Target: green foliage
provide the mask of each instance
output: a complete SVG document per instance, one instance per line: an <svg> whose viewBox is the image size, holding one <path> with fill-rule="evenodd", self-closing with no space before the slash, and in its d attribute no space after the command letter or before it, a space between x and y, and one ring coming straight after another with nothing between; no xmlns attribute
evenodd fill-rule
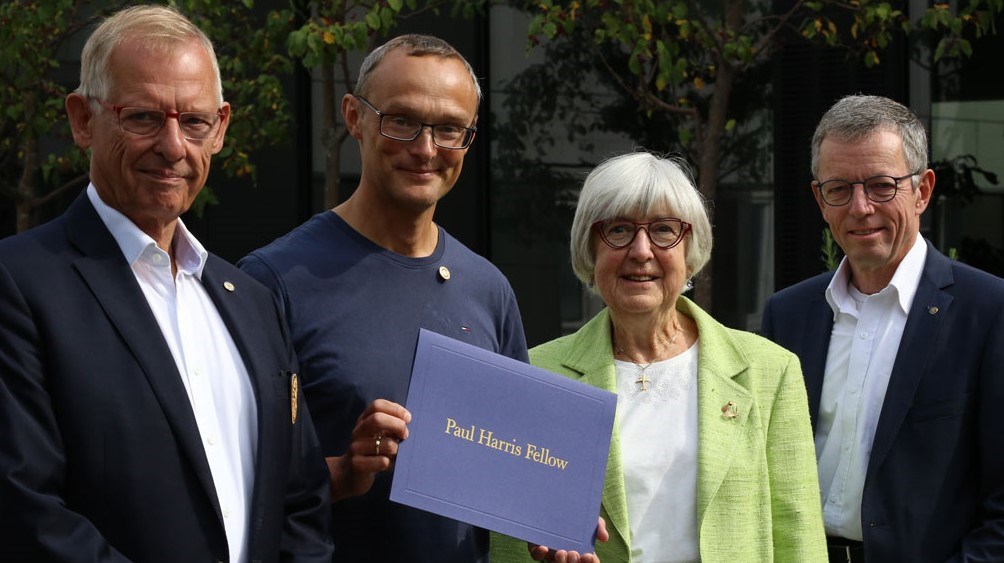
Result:
<svg viewBox="0 0 1004 563"><path fill-rule="evenodd" d="M64 118L63 101L68 89L54 78L59 65L53 54L76 28L73 21L75 4L72 0L56 0L45 2L29 2L19 0L0 4L0 66L3 70L0 80L0 154L0 195L16 202L24 201L32 196L29 185L40 180L55 186L79 174L84 164L79 151L67 146L69 127ZM39 140L43 135L64 140L52 154L42 155ZM24 169L27 162L31 168Z"/></svg>
<svg viewBox="0 0 1004 563"><path fill-rule="evenodd" d="M459 14L469 17L481 12L485 0L466 1L462 0L428 0L420 4L417 0L371 0L336 2L313 0L306 3L307 11L299 15L305 23L289 33L287 44L289 54L310 69L323 64L342 64L346 55L352 52L366 52L372 48L376 39L387 36L397 25L399 20L425 12L449 8L454 15ZM281 11L282 16L292 21L295 13L291 10Z"/></svg>
<svg viewBox="0 0 1004 563"><path fill-rule="evenodd" d="M521 4L530 17L529 48L547 41L566 40L577 35L575 30L583 30L593 45L583 44L601 59L598 66L610 66L599 47L610 47L627 57L626 72L617 77L621 88L639 102L640 110L685 113L708 103L718 90L707 85L716 85L723 72L732 77L749 71L754 66L768 62L779 33L791 30L814 42L846 48L869 68L881 64L881 53L897 35L911 32L915 27L933 35L938 44L934 58L968 56L972 51L970 39L993 31L994 18L1001 11L1004 0L969 0L955 8L947 4L934 3L915 23L908 20L902 3L882 0L798 0L787 14L774 14L771 2L726 0L715 3L695 3L684 0L525 0ZM699 143L706 135L679 134L681 143ZM714 123L731 123L735 116L730 115ZM696 117L712 120L711 115L690 113Z"/></svg>
<svg viewBox="0 0 1004 563"><path fill-rule="evenodd" d="M828 227L823 229L822 235L821 258L827 271L835 271L839 265L842 256L842 252L838 244L837 245L830 229Z"/></svg>

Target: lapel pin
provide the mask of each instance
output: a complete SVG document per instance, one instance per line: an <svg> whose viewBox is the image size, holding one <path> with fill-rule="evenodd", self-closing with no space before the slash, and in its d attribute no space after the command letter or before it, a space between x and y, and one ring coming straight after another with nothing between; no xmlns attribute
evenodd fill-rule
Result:
<svg viewBox="0 0 1004 563"><path fill-rule="evenodd" d="M724 417L728 419L734 419L738 415L738 411L737 406L735 402L730 400L721 408Z"/></svg>
<svg viewBox="0 0 1004 563"><path fill-rule="evenodd" d="M445 266L440 266L438 270L438 276L442 281L446 281L450 279L451 275L449 269Z"/></svg>
<svg viewBox="0 0 1004 563"><path fill-rule="evenodd" d="M233 283L229 281L224 281L223 286L228 292L233 292L235 291L235 287Z"/></svg>
<svg viewBox="0 0 1004 563"><path fill-rule="evenodd" d="M290 391L291 413L291 420L294 425L296 423L298 414L298 377L296 373L292 373L290 380Z"/></svg>
<svg viewBox="0 0 1004 563"><path fill-rule="evenodd" d="M928 310L929 314L931 315L935 315L939 312L939 308L936 306L930 306Z"/></svg>

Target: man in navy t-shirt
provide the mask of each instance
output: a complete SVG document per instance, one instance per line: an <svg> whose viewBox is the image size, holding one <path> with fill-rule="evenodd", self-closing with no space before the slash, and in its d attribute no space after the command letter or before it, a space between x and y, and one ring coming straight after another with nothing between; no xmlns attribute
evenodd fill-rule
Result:
<svg viewBox="0 0 1004 563"><path fill-rule="evenodd" d="M433 223L437 203L455 184L474 134L481 93L477 78L467 61L450 45L432 36L408 35L390 40L365 58L354 93L343 97L342 110L348 130L360 145L362 172L358 187L348 201L317 215L287 235L242 259L240 267L270 287L281 300L300 362L305 395L332 475L334 558L340 562L487 562L488 533L472 526L388 501L391 467L411 416L401 405L406 399L412 360L420 327L523 361L528 359L523 329L513 291L501 272Z"/></svg>

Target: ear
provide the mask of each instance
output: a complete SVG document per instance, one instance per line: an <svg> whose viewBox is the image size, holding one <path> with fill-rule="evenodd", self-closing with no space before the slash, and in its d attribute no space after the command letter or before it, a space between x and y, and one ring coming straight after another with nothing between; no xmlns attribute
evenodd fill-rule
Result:
<svg viewBox="0 0 1004 563"><path fill-rule="evenodd" d="M359 109L359 102L352 94L347 94L342 97L341 107L342 113L346 127L349 132L357 141L361 140L362 133L360 124L361 116Z"/></svg>
<svg viewBox="0 0 1004 563"><path fill-rule="evenodd" d="M810 189L816 202L820 209L821 213L823 213L825 218L826 205L821 196L820 191L818 188L818 184L815 180L810 183Z"/></svg>
<svg viewBox="0 0 1004 563"><path fill-rule="evenodd" d="M212 154L218 154L222 149L224 145L225 134L230 121L231 107L228 102L224 102L222 109L223 116L220 128L213 142L212 149Z"/></svg>
<svg viewBox="0 0 1004 563"><path fill-rule="evenodd" d="M917 189L918 195L916 202L916 211L917 215L921 215L925 211L928 206L933 193L933 189L935 184L935 172L931 169L927 169L921 174Z"/></svg>
<svg viewBox="0 0 1004 563"><path fill-rule="evenodd" d="M68 116L74 141L76 145L83 149L89 148L93 141L92 125L95 115L92 111L91 104L87 98L77 93L70 93L65 100L65 106Z"/></svg>

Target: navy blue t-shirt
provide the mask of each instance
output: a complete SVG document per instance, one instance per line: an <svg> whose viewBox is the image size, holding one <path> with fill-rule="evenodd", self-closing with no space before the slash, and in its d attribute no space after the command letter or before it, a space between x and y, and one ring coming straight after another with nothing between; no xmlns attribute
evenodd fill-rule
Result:
<svg viewBox="0 0 1004 563"><path fill-rule="evenodd" d="M404 405L420 327L523 361L528 361L525 338L515 296L507 280L489 261L471 251L440 227L438 245L430 257L408 258L385 249L359 234L333 212L326 210L271 244L248 255L238 265L273 290L282 303L298 357L305 396L325 456L343 455L358 417L369 403L380 397ZM379 473L369 493L333 504L334 562L391 562L470 563L488 560L488 536L484 530L389 501L390 472ZM447 280L439 271L444 265L450 273Z"/></svg>

